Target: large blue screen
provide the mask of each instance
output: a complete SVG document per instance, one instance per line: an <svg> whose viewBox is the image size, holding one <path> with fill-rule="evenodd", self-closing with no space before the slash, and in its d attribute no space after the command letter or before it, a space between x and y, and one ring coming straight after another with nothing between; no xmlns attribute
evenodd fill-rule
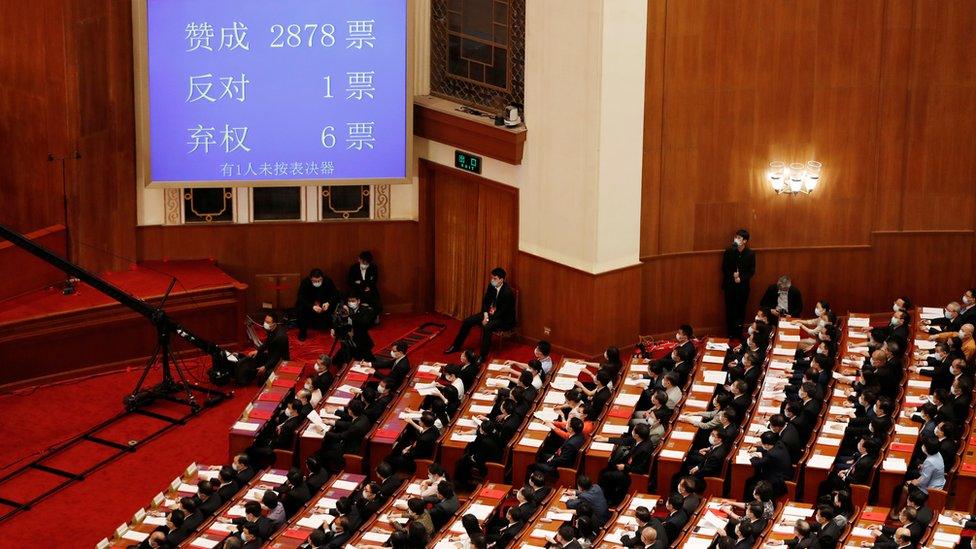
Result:
<svg viewBox="0 0 976 549"><path fill-rule="evenodd" d="M406 155L407 0L147 0L150 175L154 182L369 179L405 177Z"/></svg>

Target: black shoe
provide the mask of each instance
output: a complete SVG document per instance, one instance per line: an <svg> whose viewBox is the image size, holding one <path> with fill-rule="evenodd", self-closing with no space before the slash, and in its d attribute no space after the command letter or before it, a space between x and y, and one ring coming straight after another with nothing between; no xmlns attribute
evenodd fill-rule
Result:
<svg viewBox="0 0 976 549"><path fill-rule="evenodd" d="M452 354L457 352L460 350L454 345L452 345L445 349L444 354Z"/></svg>

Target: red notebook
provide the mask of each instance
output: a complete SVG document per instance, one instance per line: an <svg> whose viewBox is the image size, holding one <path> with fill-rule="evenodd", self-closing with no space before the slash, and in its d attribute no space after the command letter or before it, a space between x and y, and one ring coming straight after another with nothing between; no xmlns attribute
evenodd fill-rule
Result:
<svg viewBox="0 0 976 549"><path fill-rule="evenodd" d="M275 379L272 383L272 387L277 387L290 388L294 386L296 382L295 380L288 380L278 378L280 379Z"/></svg>
<svg viewBox="0 0 976 549"><path fill-rule="evenodd" d="M302 530L298 529L288 529L283 532L283 536L284 536L300 540L304 540L308 537L308 533Z"/></svg>
<svg viewBox="0 0 976 549"><path fill-rule="evenodd" d="M399 430L391 429L382 429L375 432L375 436L378 438L391 439L397 438L400 434Z"/></svg>
<svg viewBox="0 0 976 549"><path fill-rule="evenodd" d="M892 443L889 447L893 450L901 452L911 452L914 450L914 446L912 444L904 443Z"/></svg>
<svg viewBox="0 0 976 549"><path fill-rule="evenodd" d="M265 391L258 395L255 401L268 402L279 402L283 394L278 392L271 392Z"/></svg>
<svg viewBox="0 0 976 549"><path fill-rule="evenodd" d="M961 465L961 469L964 471L971 472L976 472L976 464L967 464L969 463Z"/></svg>
<svg viewBox="0 0 976 549"><path fill-rule="evenodd" d="M364 382L370 377L366 374L358 372L349 372L346 376L346 381L353 381Z"/></svg>
<svg viewBox="0 0 976 549"><path fill-rule="evenodd" d="M430 372L419 372L419 371L414 374L414 376L419 379L436 379L439 377L438 374Z"/></svg>
<svg viewBox="0 0 976 549"><path fill-rule="evenodd" d="M976 436L974 436L969 439L969 443L973 445L976 445Z"/></svg>
<svg viewBox="0 0 976 549"><path fill-rule="evenodd" d="M485 488L480 491L479 495L486 498L499 499L503 498L506 494L505 490Z"/></svg>
<svg viewBox="0 0 976 549"><path fill-rule="evenodd" d="M611 417L626 419L630 418L632 414L630 410L625 407L614 405L611 409L608 415Z"/></svg>
<svg viewBox="0 0 976 549"><path fill-rule="evenodd" d="M860 517L866 520L882 522L886 521L886 517L885 513L881 512L868 512L860 514Z"/></svg>
<svg viewBox="0 0 976 549"><path fill-rule="evenodd" d="M273 416L273 412L267 410L253 409L249 414L249 419L260 419L265 420L269 419Z"/></svg>
<svg viewBox="0 0 976 549"><path fill-rule="evenodd" d="M285 366L279 366L278 371L282 373L298 374L302 372L303 368L302 366L294 365L296 366L289 365Z"/></svg>

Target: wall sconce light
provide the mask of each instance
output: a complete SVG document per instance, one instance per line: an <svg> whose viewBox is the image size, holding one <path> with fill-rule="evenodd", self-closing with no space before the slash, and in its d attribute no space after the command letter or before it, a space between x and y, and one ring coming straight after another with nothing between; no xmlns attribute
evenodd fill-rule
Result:
<svg viewBox="0 0 976 549"><path fill-rule="evenodd" d="M774 161L769 164L767 177L771 184L774 191L778 194L787 194L792 196L799 194L811 194L818 185L821 176L822 164L816 161L809 161L805 164L799 163L792 163L788 165L780 161Z"/></svg>

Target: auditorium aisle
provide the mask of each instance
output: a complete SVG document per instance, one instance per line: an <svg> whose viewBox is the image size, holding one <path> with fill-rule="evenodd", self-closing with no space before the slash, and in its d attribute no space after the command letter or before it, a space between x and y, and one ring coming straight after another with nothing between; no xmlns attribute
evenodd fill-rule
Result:
<svg viewBox="0 0 976 549"><path fill-rule="evenodd" d="M255 392L254 386L238 390L235 397L142 447L134 454L123 457L78 483L0 525L0 547L91 547L125 521L193 461L206 464L226 463L228 430ZM119 411L122 397L134 388L141 370L137 366L126 371L0 396L0 457L1 475L11 465L64 439ZM437 321L447 325L447 330L411 355L411 363L416 364L423 360L442 361L448 358L442 352L456 332L459 322L446 317L429 314L384 315L383 323L372 332L378 349L426 321ZM331 340L317 331L315 336L300 344L291 332L293 359L308 359L328 350ZM531 358L532 346L507 343L498 357L525 360ZM19 490L37 491L38 486L5 486L1 494L7 497L16 496ZM72 462L88 462L92 456L67 455L59 463L70 471ZM201 360L191 363L192 374L203 379L206 366ZM474 333L468 346L476 344Z"/></svg>

